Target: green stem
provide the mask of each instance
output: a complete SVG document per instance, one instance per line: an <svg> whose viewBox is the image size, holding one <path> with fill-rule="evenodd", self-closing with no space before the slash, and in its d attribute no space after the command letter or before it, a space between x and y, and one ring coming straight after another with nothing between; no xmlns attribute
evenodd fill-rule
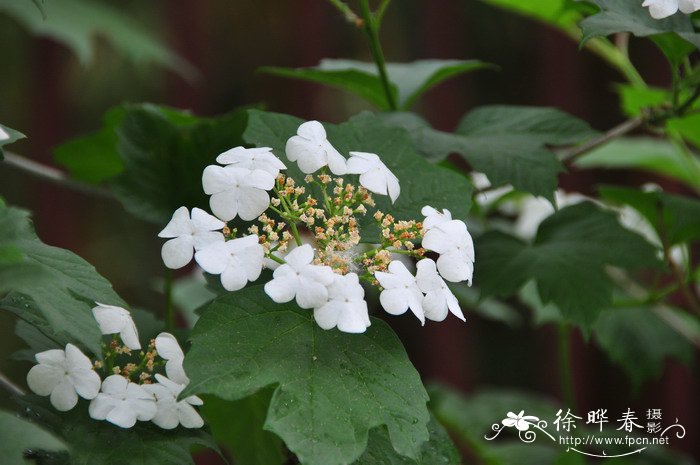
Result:
<svg viewBox="0 0 700 465"><path fill-rule="evenodd" d="M270 253L266 256L272 260L280 264L285 264L286 262L282 259L279 257L278 257L271 253Z"/></svg>
<svg viewBox="0 0 700 465"><path fill-rule="evenodd" d="M573 373L571 359L570 336L570 330L568 326L562 323L558 328L559 350L559 360L560 382L562 392L566 406L572 410L576 410L576 402L573 381Z"/></svg>
<svg viewBox="0 0 700 465"><path fill-rule="evenodd" d="M165 325L166 331L171 332L175 327L175 315L173 301L172 297L173 283L173 271L167 267L165 274L165 282L164 286L165 300Z"/></svg>
<svg viewBox="0 0 700 465"><path fill-rule="evenodd" d="M361 20L353 10L346 4L340 0L329 0L330 3L344 15L347 21L355 25L361 25Z"/></svg>
<svg viewBox="0 0 700 465"><path fill-rule="evenodd" d="M607 62L620 72L633 86L641 88L648 88L647 84L624 52L616 47L606 39L594 38L589 40L585 43L585 47L598 56ZM580 41L580 32L577 28L567 32L575 41Z"/></svg>
<svg viewBox="0 0 700 465"><path fill-rule="evenodd" d="M386 96L388 107L392 112L398 110L395 93L393 92L386 68L386 65L379 38L379 30L378 32L379 23L371 11L369 4L369 0L360 0L360 7L361 15L364 21L364 30L367 35L372 56L375 62L384 91Z"/></svg>

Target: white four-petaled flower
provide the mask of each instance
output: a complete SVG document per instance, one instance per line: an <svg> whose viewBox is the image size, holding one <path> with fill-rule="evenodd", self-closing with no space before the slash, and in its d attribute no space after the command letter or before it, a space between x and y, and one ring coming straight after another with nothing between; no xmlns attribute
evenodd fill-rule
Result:
<svg viewBox="0 0 700 465"><path fill-rule="evenodd" d="M349 174L359 174L360 184L370 191L382 195L389 195L393 204L400 195L400 187L398 179L381 160L376 154L363 152L350 152L351 157L347 163L347 169Z"/></svg>
<svg viewBox="0 0 700 465"><path fill-rule="evenodd" d="M64 350L54 349L36 353L35 358L39 364L31 368L27 376L27 382L30 389L35 393L42 396L50 396L51 403L58 411L67 411L71 409L77 404L78 396L88 399L93 399L99 393L101 381L99 376L93 369L90 359L86 356L75 346L69 343Z"/></svg>
<svg viewBox="0 0 700 465"><path fill-rule="evenodd" d="M690 14L696 11L700 10L700 0L645 0L642 6L645 7L649 7L650 15L655 19L662 19L673 15L679 10L686 14Z"/></svg>
<svg viewBox="0 0 700 465"><path fill-rule="evenodd" d="M285 258L286 263L274 271L272 280L265 284L264 290L275 302L280 303L288 302L295 298L298 305L305 309L321 307L328 299L328 286L333 282L335 274L330 267L311 264L314 258L314 251L310 245L305 244L296 248L287 254Z"/></svg>
<svg viewBox="0 0 700 465"><path fill-rule="evenodd" d="M89 411L91 418L98 420L106 420L122 428L130 428L134 426L137 420L146 421L153 419L157 412L155 397L143 387L130 381L119 375L110 375L102 382L102 391L90 402Z"/></svg>
<svg viewBox="0 0 700 465"><path fill-rule="evenodd" d="M187 428L201 428L204 424L203 420L199 414L192 405L203 405L203 401L198 396L190 396L180 401L176 399L186 385L177 383L157 373L155 377L158 382L157 384L144 385L144 389L154 396L157 411L154 417L152 417L152 422L163 429L174 429L180 424Z"/></svg>
<svg viewBox="0 0 700 465"><path fill-rule="evenodd" d="M239 146L222 153L215 159L218 163L251 170L262 170L267 172L276 178L279 174L280 170L287 168L282 161L272 153L272 149L268 147L256 148L246 148Z"/></svg>
<svg viewBox="0 0 700 465"><path fill-rule="evenodd" d="M438 210L430 206L424 206L421 211L421 214L425 216L423 223L423 229L427 231L438 225L452 220L451 212L444 208L442 213Z"/></svg>
<svg viewBox="0 0 700 465"><path fill-rule="evenodd" d="M306 174L314 173L324 166L329 166L331 172L336 175L342 175L347 173L346 160L330 143L327 139L326 132L322 124L317 121L309 121L300 125L297 131L297 135L292 136L287 142L285 150L287 156L290 161L296 161L301 171Z"/></svg>
<svg viewBox="0 0 700 465"><path fill-rule="evenodd" d="M185 385L189 384L189 379L186 375L183 366L184 354L176 338L171 333L161 332L155 339L155 345L158 355L167 362L165 367L168 378L177 383Z"/></svg>
<svg viewBox="0 0 700 465"><path fill-rule="evenodd" d="M442 277L448 281L455 282L468 281L471 286L475 259L473 242L465 223L459 220L450 220L433 227L425 233L422 242L422 246L427 249L441 254L437 261L437 267Z"/></svg>
<svg viewBox="0 0 700 465"><path fill-rule="evenodd" d="M141 349L137 329L129 311L123 308L115 306L103 304L96 302L97 306L92 309L93 316L96 320L103 335L118 334L125 346L133 350L137 350Z"/></svg>
<svg viewBox="0 0 700 465"><path fill-rule="evenodd" d="M224 242L214 243L196 253L195 260L206 272L213 274L220 274L221 283L226 290L233 291L241 289L250 281L257 280L261 273L265 253L257 235L249 235Z"/></svg>
<svg viewBox="0 0 700 465"><path fill-rule="evenodd" d="M363 333L370 324L367 303L364 299L364 290L360 284L358 275L353 272L343 276L337 275L334 280L328 287L328 301L319 308L314 309L314 318L320 327L327 330L337 326L340 331L348 333Z"/></svg>
<svg viewBox="0 0 700 465"><path fill-rule="evenodd" d="M424 324L425 320L424 310L422 306L423 295L417 284L416 279L405 266L402 262L395 260L390 263L388 267L388 272L383 272L377 271L375 274L376 279L384 289L380 295L380 302L383 308L389 313L393 315L400 315L410 309L417 318Z"/></svg>
<svg viewBox="0 0 700 465"><path fill-rule="evenodd" d="M216 216L225 221L231 220L237 216L246 221L254 220L268 208L270 201L268 191L274 187L275 178L271 173L259 169L253 170L231 166L224 167L212 165L205 167L202 177L203 191L210 196L210 207Z"/></svg>
<svg viewBox="0 0 700 465"><path fill-rule="evenodd" d="M422 306L424 310L426 318L435 321L443 321L447 316L449 311L465 322L465 318L459 305L458 301L445 282L440 276L437 271L436 264L432 259L422 259L417 264L416 281L420 289L425 295L422 300Z"/></svg>
<svg viewBox="0 0 700 465"><path fill-rule="evenodd" d="M186 207L181 207L174 212L171 220L157 236L164 238L171 238L162 247L161 253L163 261L168 268L177 269L187 265L191 260L195 251L201 249L214 242L224 242L224 235L219 231L225 226L224 222L202 210L198 208L193 208L191 215Z"/></svg>

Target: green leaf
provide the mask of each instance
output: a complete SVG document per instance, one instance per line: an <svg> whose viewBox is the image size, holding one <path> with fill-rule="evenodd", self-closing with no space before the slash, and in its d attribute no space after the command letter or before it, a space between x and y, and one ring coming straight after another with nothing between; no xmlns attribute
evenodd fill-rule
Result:
<svg viewBox="0 0 700 465"><path fill-rule="evenodd" d="M691 114L678 118L672 118L667 121L667 128L678 133L684 138L689 141L697 147L700 148L700 114ZM689 155L685 158L692 158L696 165L700 165L700 162L696 155ZM700 173L699 169L696 176Z"/></svg>
<svg viewBox="0 0 700 465"><path fill-rule="evenodd" d="M213 291L204 278L198 272L191 275L177 280L173 283L172 296L173 302L181 312L181 314L187 322L189 328L193 327L198 318L196 311L206 304L212 301L219 294ZM217 282L220 286L220 281L217 276Z"/></svg>
<svg viewBox="0 0 700 465"><path fill-rule="evenodd" d="M292 69L275 67L264 67L260 71L279 76L322 83L351 92L365 99L382 110L389 110L386 94L374 63L340 59L323 59L317 67ZM387 63L386 67L393 94L398 97L399 106L403 109L409 108L423 94L435 86L446 80L459 75L482 69L491 68L494 66L477 60L420 60L410 63Z"/></svg>
<svg viewBox="0 0 700 465"><path fill-rule="evenodd" d="M4 131L9 137L9 138L0 141L0 160L4 159L3 147L10 144L15 142L18 140L26 138L25 135L15 130L4 125L0 124L0 130Z"/></svg>
<svg viewBox="0 0 700 465"><path fill-rule="evenodd" d="M428 427L430 434L430 440L423 444L419 457L415 460L398 455L392 446L387 433L384 428L377 428L370 433L367 449L355 465L434 465L438 464L457 465L461 463L461 458L459 452L446 431L432 415Z"/></svg>
<svg viewBox="0 0 700 465"><path fill-rule="evenodd" d="M622 366L632 381L633 385L638 389L645 380L657 378L661 375L666 359L674 359L689 364L692 359L694 350L692 345L669 327L649 307L636 307L632 308L616 308L603 311L594 325L594 333L596 341L612 361Z"/></svg>
<svg viewBox="0 0 700 465"><path fill-rule="evenodd" d="M518 0L481 0L485 3L534 19L541 21L564 30L568 31L575 27L581 17L581 13L578 11L582 8L572 0L539 0L536 2L529 2Z"/></svg>
<svg viewBox="0 0 700 465"><path fill-rule="evenodd" d="M124 170L124 166L117 149L118 143L117 129L125 115L125 109L117 106L106 113L103 120L103 127L95 133L70 140L54 149L54 159L56 163L66 168L72 177L81 181L93 184L98 184L114 177Z"/></svg>
<svg viewBox="0 0 700 465"><path fill-rule="evenodd" d="M166 224L176 209L182 206L208 209L208 197L204 194L201 183L201 175L207 165L214 163L217 155L235 146L242 145L241 137L247 121L246 111L242 109L214 119L197 118L186 112L150 105L131 105L125 107L126 112L117 131L119 140L118 151L125 169L110 185L127 210L139 218L162 225Z"/></svg>
<svg viewBox="0 0 700 465"><path fill-rule="evenodd" d="M695 33L691 20L687 15L677 14L661 20L657 20L651 17L647 9L642 7L638 2L626 0L590 0L600 8L600 12L585 19L580 23L583 33L582 44L594 37L607 36L619 32L628 32L639 37L647 37L671 32L696 46L700 46L700 34Z"/></svg>
<svg viewBox="0 0 700 465"><path fill-rule="evenodd" d="M0 411L0 455L3 459L4 465L28 465L24 457L25 452L31 450L40 450L54 452L66 451L66 447L64 443L38 425L21 418L15 414L4 411Z"/></svg>
<svg viewBox="0 0 700 465"><path fill-rule="evenodd" d="M688 157L667 141L641 137L634 138L620 138L592 151L576 160L574 165L580 168L638 169L656 174L664 175L683 182L690 186L700 190L700 161L694 157Z"/></svg>
<svg viewBox="0 0 700 465"><path fill-rule="evenodd" d="M340 125L324 124L330 142L346 157L350 151L361 151L377 153L390 170L398 177L401 187L401 195L393 206L387 196L373 195L378 210L391 213L396 219L422 219L420 211L425 205L449 209L455 218L466 218L471 206L471 185L464 177L445 168L431 164L414 151L408 133L402 129L386 126L377 115L365 112ZM249 114L249 123L244 135L245 142L261 147L271 147L278 155L284 153L286 142L296 131L302 120L287 115L251 110ZM361 219L362 240L366 242L377 242L378 231L373 230L374 220L368 216ZM303 178L295 164L287 161L287 174L298 180Z"/></svg>
<svg viewBox="0 0 700 465"><path fill-rule="evenodd" d="M567 320L580 325L585 332L596 319L600 311L611 304L613 284L605 271L606 264L629 269L660 266L655 254L655 248L638 235L622 227L613 213L605 211L591 203L585 202L562 209L545 220L540 226L534 244L527 244L512 236L496 231L488 232L477 239L475 248L480 252L475 281L486 296L493 295L505 297L515 294L526 282L536 279L540 296L544 304L554 302Z"/></svg>
<svg viewBox="0 0 700 465"><path fill-rule="evenodd" d="M696 47L686 41L674 33L665 33L651 36L651 39L662 52L667 59L672 69L674 73L680 65L681 66L685 58L694 51Z"/></svg>
<svg viewBox="0 0 700 465"><path fill-rule="evenodd" d="M410 114L402 113L385 116L386 123L402 127L409 131L417 150L431 160L441 160L451 153L460 153L476 171L483 172L495 186L512 184L514 188L553 200L553 193L557 186L557 175L565 169L548 146L553 145L569 145L579 142L596 134L587 123L563 112L549 108L506 106L486 106L475 109L464 117L455 134L433 130L422 118Z"/></svg>
<svg viewBox="0 0 700 465"><path fill-rule="evenodd" d="M233 458L236 465L281 465L287 460L282 442L277 436L263 429L273 389L264 389L252 395L239 400L227 401L211 396L206 396L200 412L211 429L214 438Z"/></svg>
<svg viewBox="0 0 700 465"><path fill-rule="evenodd" d="M662 192L644 192L634 189L618 187L601 187L599 191L602 197L609 201L626 204L631 206L647 219L657 232L660 238L664 238L669 246L700 239L700 203L697 199L678 195L673 195Z"/></svg>
<svg viewBox="0 0 700 465"><path fill-rule="evenodd" d="M393 448L401 455L416 459L423 443L428 440L429 415L425 404L428 398L417 373L396 336L383 321L372 318L372 326L363 334L347 334L335 330L323 331L314 321L312 312L298 308L294 303L281 305L273 303L259 285L220 297L206 308L191 334L192 347L185 358L185 368L192 381L183 395L199 393L213 395L228 400L238 400L269 386L276 385L264 427L279 436L302 463L313 465L332 465L353 462L366 448L369 430L386 424Z"/></svg>
<svg viewBox="0 0 700 465"><path fill-rule="evenodd" d="M318 67L306 68L263 67L258 70L265 73L283 77L320 83L349 92L366 100L381 110L388 110L389 106L385 92L380 79L375 74L357 69L324 69L324 59ZM392 89L394 94L398 93L394 85Z"/></svg>
<svg viewBox="0 0 700 465"><path fill-rule="evenodd" d="M23 408L26 416L41 424L63 440L70 447L70 465L124 465L128 456L128 465L195 465L189 450L195 446L202 446L218 451L218 447L207 433L201 430L192 430L181 428L166 431L149 422L138 422L133 428L123 429L104 421L98 421L91 419L88 413L89 402L81 400L76 408L68 412L59 412L52 408L47 399L34 396L25 396L17 401Z"/></svg>
<svg viewBox="0 0 700 465"><path fill-rule="evenodd" d="M637 117L646 109L660 106L670 100L670 94L667 89L648 87L642 87L624 84L621 84L615 87L620 96L621 109L626 116L633 117Z"/></svg>
<svg viewBox="0 0 700 465"><path fill-rule="evenodd" d="M40 326L45 335L63 345L67 342L80 343L96 354L100 353L101 334L91 312L95 301L117 305L125 305L106 280L88 263L70 251L46 245L39 240L32 228L26 211L0 205L0 247L13 246L22 253L24 259L20 264L0 265L0 273L3 277L1 292L14 291L0 302L0 306L32 324Z"/></svg>
<svg viewBox="0 0 700 465"><path fill-rule="evenodd" d="M143 63L153 63L167 68L187 78L196 77L196 70L187 62L171 50L148 29L116 8L93 0L65 0L43 3L44 12L38 11L35 5L27 1L0 0L0 13L4 13L12 17L33 34L51 39L63 44L74 52L82 63L88 65L94 58L94 43L97 38L106 39L113 47L138 64Z"/></svg>

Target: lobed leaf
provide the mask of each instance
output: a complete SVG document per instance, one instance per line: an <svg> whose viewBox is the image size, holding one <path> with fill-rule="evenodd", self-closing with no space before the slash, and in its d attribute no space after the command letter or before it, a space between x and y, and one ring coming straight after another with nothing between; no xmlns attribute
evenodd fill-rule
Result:
<svg viewBox="0 0 700 465"><path fill-rule="evenodd" d="M0 457L2 457L4 465L26 465L25 453L29 451L46 451L56 453L66 450L66 446L63 442L40 426L24 419L15 414L4 411L0 411Z"/></svg>
<svg viewBox="0 0 700 465"><path fill-rule="evenodd" d="M88 263L70 251L46 245L39 240L30 224L27 212L0 204L0 247L13 247L21 253L22 260L11 264L0 264L0 274L3 278L0 292L10 293L0 303L0 307L13 313L39 328L48 337L63 345L67 342L79 343L99 355L101 334L91 312L95 301L117 305L125 305L106 280Z"/></svg>
<svg viewBox="0 0 700 465"><path fill-rule="evenodd" d="M389 104L383 85L379 77L376 65L372 63L341 59L323 59L317 67L295 69L275 67L263 67L260 71L279 76L315 82L329 85L350 92L363 98L382 110L389 110ZM495 68L491 65L477 60L433 60L419 60L409 63L387 63L386 68L391 87L391 91L402 109L410 108L419 97L432 88L450 78L481 69Z"/></svg>
<svg viewBox="0 0 700 465"><path fill-rule="evenodd" d="M537 281L538 290L543 303L553 302L557 305L566 319L581 326L585 333L595 321L601 310L608 307L612 301L613 284L605 271L606 264L629 269L660 266L655 254L655 248L640 236L622 227L613 213L605 211L591 203L585 202L562 209L545 220L540 226L534 243L528 244L502 232L490 231L478 238L475 245L479 253L475 282L479 284L485 296L494 295L505 297L512 295L533 278Z"/></svg>
<svg viewBox="0 0 700 465"><path fill-rule="evenodd" d="M264 428L280 437L301 462L310 465L332 465L352 462L361 456L366 447L370 430L382 425L387 427L390 440L397 453L412 458L418 457L422 445L428 438L429 415L425 405L428 397L399 340L382 320L372 319L372 325L365 334L347 334L335 330L325 331L316 324L310 311L300 309L293 303L280 305L272 302L259 285L220 297L205 309L191 334L192 347L185 358L185 368L192 381L182 395L209 394L232 401L244 398L269 386L275 386Z"/></svg>

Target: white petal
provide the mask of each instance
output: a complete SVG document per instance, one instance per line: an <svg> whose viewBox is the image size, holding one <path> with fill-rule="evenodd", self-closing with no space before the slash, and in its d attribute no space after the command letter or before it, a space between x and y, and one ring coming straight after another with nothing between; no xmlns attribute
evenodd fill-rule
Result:
<svg viewBox="0 0 700 465"><path fill-rule="evenodd" d="M448 314L448 307L444 297L440 292L429 292L424 296L422 303L426 318L430 320L439 322L445 320Z"/></svg>
<svg viewBox="0 0 700 465"><path fill-rule="evenodd" d="M204 424L203 420L196 410L190 405L184 402L180 402L177 404L177 408L179 416L179 420L180 424L186 428L201 428Z"/></svg>
<svg viewBox="0 0 700 465"><path fill-rule="evenodd" d="M417 270L416 275L416 281L420 290L425 293L439 289L443 286L443 281L438 274L436 264L432 259L423 259L418 262L416 266Z"/></svg>
<svg viewBox="0 0 700 465"><path fill-rule="evenodd" d="M341 312L337 325L338 329L343 332L350 333L362 333L366 331L368 318L368 313L366 301L362 301L357 303L344 303L345 310Z"/></svg>
<svg viewBox="0 0 700 465"><path fill-rule="evenodd" d="M324 156L324 151L320 146L298 136L293 136L287 141L286 148L286 154L290 161L296 161L300 170L307 175L315 172L322 167L326 165L327 161Z"/></svg>
<svg viewBox="0 0 700 465"><path fill-rule="evenodd" d="M90 403L89 408L89 414L91 418L98 420L105 420L110 411L113 409L117 401L109 395L103 393L99 393Z"/></svg>
<svg viewBox="0 0 700 465"><path fill-rule="evenodd" d="M347 173L347 164L345 159L328 141L324 146L327 157L327 162L331 172L336 175L343 175Z"/></svg>
<svg viewBox="0 0 700 465"><path fill-rule="evenodd" d="M213 213L219 218L225 221L229 221L235 218L238 214L239 204L239 200L241 200L240 188L232 188L232 189L213 194L209 200L210 207Z"/></svg>
<svg viewBox="0 0 700 465"><path fill-rule="evenodd" d="M289 275L281 274L265 284L264 289L266 294L274 301L278 303L285 303L290 301L295 298L298 284L298 278L294 277L297 275ZM282 265L274 272L276 273L284 267L288 267L286 269L291 270L288 265Z"/></svg>
<svg viewBox="0 0 700 465"><path fill-rule="evenodd" d="M326 285L314 280L306 278L299 279L299 286L296 292L296 301L299 306L304 309L308 309L318 307L324 304L328 298L328 293Z"/></svg>
<svg viewBox="0 0 700 465"><path fill-rule="evenodd" d="M52 349L35 354L35 358L40 364L64 368L65 367L66 359L64 351L59 349Z"/></svg>
<svg viewBox="0 0 700 465"><path fill-rule="evenodd" d="M111 423L122 428L130 428L135 425L137 418L137 414L126 401L120 401L107 414L105 419Z"/></svg>
<svg viewBox="0 0 700 465"><path fill-rule="evenodd" d="M58 410L63 412L71 410L77 404L78 396L74 387L69 377L64 376L62 380L54 389L51 393L50 400L52 405Z"/></svg>
<svg viewBox="0 0 700 465"><path fill-rule="evenodd" d="M387 180L388 192L393 204L397 200L400 194L400 185L397 177L392 173L388 171Z"/></svg>
<svg viewBox="0 0 700 465"><path fill-rule="evenodd" d="M31 368L27 375L27 383L31 391L41 396L46 396L50 395L54 388L60 384L63 379L65 373L64 369L58 367L40 364Z"/></svg>
<svg viewBox="0 0 700 465"><path fill-rule="evenodd" d="M186 374L183 365L183 359L171 359L166 364L166 372L168 377L174 381L181 384L189 384L190 380Z"/></svg>
<svg viewBox="0 0 700 465"><path fill-rule="evenodd" d="M92 313L98 324L103 335L119 333L123 329L125 322L125 316L129 314L126 310L120 307L97 303L97 306L92 309Z"/></svg>
<svg viewBox="0 0 700 465"><path fill-rule="evenodd" d="M101 379L97 373L93 370L81 369L82 370L75 371L70 374L70 378L78 395L83 398L89 400L95 398L99 392L101 384Z"/></svg>
<svg viewBox="0 0 700 465"><path fill-rule="evenodd" d="M193 246L196 251L203 249L211 244L221 242L226 242L223 234L217 231L197 231L193 237Z"/></svg>
<svg viewBox="0 0 700 465"><path fill-rule="evenodd" d="M372 162L363 157L357 156L357 152L350 152L351 157L347 160L347 172L351 174L362 174L370 170L374 165Z"/></svg>
<svg viewBox="0 0 700 465"><path fill-rule="evenodd" d="M253 187L259 189L267 191L273 188L275 183L275 177L271 174L263 170L256 169L252 171L245 179L245 185L249 187Z"/></svg>
<svg viewBox="0 0 700 465"><path fill-rule="evenodd" d="M225 225L225 223L212 215L201 209L195 207L192 211L192 224L196 230L208 231L212 231L221 230Z"/></svg>
<svg viewBox="0 0 700 465"><path fill-rule="evenodd" d="M174 213L170 221L158 235L159 237L166 238L171 238L183 235L187 235L192 233L192 224L190 219L189 210L184 206L177 209Z"/></svg>
<svg viewBox="0 0 700 465"><path fill-rule="evenodd" d="M210 165L204 169L202 176L202 183L204 192L208 195L219 193L229 190L234 185L236 180L235 176L236 172L220 166Z"/></svg>
<svg viewBox="0 0 700 465"><path fill-rule="evenodd" d="M0 141L2 141L10 139L10 137L8 133L1 127L0 128Z"/></svg>
<svg viewBox="0 0 700 465"><path fill-rule="evenodd" d="M138 332L135 323L128 315L124 327L119 334L122 341L127 347L133 350L137 350L141 349L141 345L139 341Z"/></svg>
<svg viewBox="0 0 700 465"><path fill-rule="evenodd" d="M318 308L314 309L314 318L316 322L322 329L327 330L334 328L337 325L340 314L342 311L342 304L338 301L331 301Z"/></svg>
<svg viewBox="0 0 700 465"><path fill-rule="evenodd" d="M683 13L687 14L691 14L696 11L700 10L700 1L696 0L679 0L679 8Z"/></svg>
<svg viewBox="0 0 700 465"><path fill-rule="evenodd" d="M155 339L155 344L158 355L165 360L175 360L184 358L184 354L176 338L172 334L165 332L161 332Z"/></svg>
<svg viewBox="0 0 700 465"><path fill-rule="evenodd" d="M394 315L400 315L404 313L408 310L408 304L405 290L397 289L384 289L380 295L380 303L387 313Z"/></svg>
<svg viewBox="0 0 700 465"><path fill-rule="evenodd" d="M194 240L192 236L188 235L171 239L164 243L161 250L161 256L164 263L169 269L178 269L187 265L192 259L194 252Z"/></svg>
<svg viewBox="0 0 700 465"><path fill-rule="evenodd" d="M230 258L230 254L228 251L228 247L225 242L215 242L196 252L195 259L199 266L208 273L213 274L221 274L226 268Z"/></svg>
<svg viewBox="0 0 700 465"><path fill-rule="evenodd" d="M132 409L136 412L136 418L140 421L149 421L153 419L157 413L157 406L155 401L152 396L153 395L148 394L148 399L141 399L130 401Z"/></svg>
<svg viewBox="0 0 700 465"><path fill-rule="evenodd" d="M125 378L119 375L110 375L103 381L102 386L102 392L108 395L113 395L119 397L125 394L127 390L128 382Z"/></svg>
<svg viewBox="0 0 700 465"><path fill-rule="evenodd" d="M244 187L240 189L241 197L238 202L238 214L240 218L246 221L250 221L255 219L261 215L268 207L270 203L270 198L268 193L264 190L252 187Z"/></svg>
<svg viewBox="0 0 700 465"><path fill-rule="evenodd" d="M89 358L80 351L75 345L68 343L65 350L66 364L67 367L72 370L77 369L83 369L92 370L92 363Z"/></svg>
<svg viewBox="0 0 700 465"><path fill-rule="evenodd" d="M677 12L679 7L678 0L649 0L644 3L643 6L649 6L650 15L655 19L662 19L671 16Z"/></svg>
<svg viewBox="0 0 700 465"><path fill-rule="evenodd" d="M359 179L361 185L371 192L382 195L387 195L388 193L387 180L385 174L378 170L373 169L361 175Z"/></svg>
<svg viewBox="0 0 700 465"><path fill-rule="evenodd" d="M166 404L162 402L159 402L157 408L157 412L151 421L159 427L167 430L176 428L179 423L179 418L177 404L174 402Z"/></svg>
<svg viewBox="0 0 700 465"><path fill-rule="evenodd" d="M245 270L243 267L229 266L221 273L220 277L222 285L226 290L230 291L234 291L242 289L248 283Z"/></svg>
<svg viewBox="0 0 700 465"><path fill-rule="evenodd" d="M317 142L325 140L327 136L325 129L321 123L315 120L311 120L301 124L297 130L297 134L302 137L312 141Z"/></svg>
<svg viewBox="0 0 700 465"><path fill-rule="evenodd" d="M313 248L308 244L302 244L304 245L295 248L285 256L285 261L292 267L296 269L300 269L304 265L310 264L313 260L314 254Z"/></svg>
<svg viewBox="0 0 700 465"><path fill-rule="evenodd" d="M448 252L450 253L440 255L437 261L437 267L441 276L446 280L452 282L458 282L467 281L471 283L474 267L473 262L469 261L464 254L456 252Z"/></svg>

